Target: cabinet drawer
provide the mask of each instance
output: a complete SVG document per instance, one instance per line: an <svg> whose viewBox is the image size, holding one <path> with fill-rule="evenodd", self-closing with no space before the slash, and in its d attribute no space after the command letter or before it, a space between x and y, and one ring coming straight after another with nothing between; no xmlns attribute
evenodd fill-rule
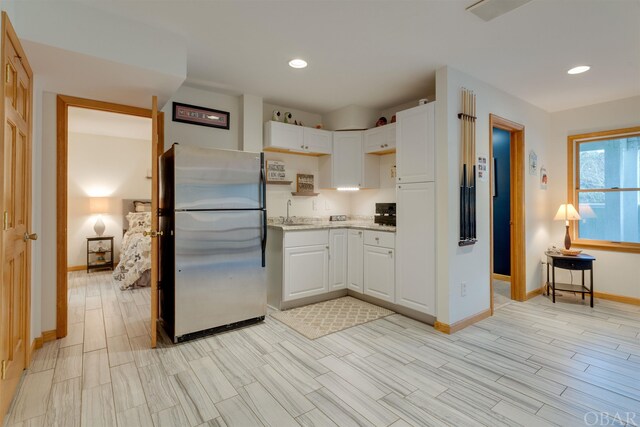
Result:
<svg viewBox="0 0 640 427"><path fill-rule="evenodd" d="M329 245L329 234L328 230L311 230L309 231L289 231L285 232L284 241L284 247L310 246L311 245Z"/></svg>
<svg viewBox="0 0 640 427"><path fill-rule="evenodd" d="M389 248L395 248L395 234L391 232L381 232L375 231L365 230L364 235L364 244L374 246Z"/></svg>
<svg viewBox="0 0 640 427"><path fill-rule="evenodd" d="M553 262L553 266L564 269L575 270L587 270L592 268L592 260L568 259L554 259Z"/></svg>

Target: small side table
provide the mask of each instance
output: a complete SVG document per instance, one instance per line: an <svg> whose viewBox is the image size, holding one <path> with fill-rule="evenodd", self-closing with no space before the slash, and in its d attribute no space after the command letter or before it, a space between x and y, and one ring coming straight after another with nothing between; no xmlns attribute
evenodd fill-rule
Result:
<svg viewBox="0 0 640 427"><path fill-rule="evenodd" d="M87 237L87 274L91 270L105 269L108 268L112 270L114 269L113 236L94 236L92 237Z"/></svg>
<svg viewBox="0 0 640 427"><path fill-rule="evenodd" d="M549 295L551 289L553 303L555 303L555 294L556 290L560 291L581 293L583 301L586 293L590 295L590 306L593 307L593 291L594 287L593 280L593 263L596 257L586 254L581 254L574 256L564 255L556 253L547 252L544 253L547 257L547 295ZM581 285L577 285L561 283L556 283L555 278L555 268L563 269L582 272L582 280ZM590 270L590 288L585 287L585 271ZM550 268L551 266L551 281L549 280Z"/></svg>

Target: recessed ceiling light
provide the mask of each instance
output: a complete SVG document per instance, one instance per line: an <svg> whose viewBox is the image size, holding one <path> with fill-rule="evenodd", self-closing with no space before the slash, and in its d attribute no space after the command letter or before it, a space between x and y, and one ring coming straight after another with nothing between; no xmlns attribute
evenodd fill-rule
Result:
<svg viewBox="0 0 640 427"><path fill-rule="evenodd" d="M308 64L307 63L306 61L302 59L297 58L290 61L289 62L289 66L292 66L290 67L299 69L303 68L306 68Z"/></svg>
<svg viewBox="0 0 640 427"><path fill-rule="evenodd" d="M568 70L567 73L572 75L577 74L583 73L589 70L590 68L590 66L584 65L580 65L582 66L577 66Z"/></svg>

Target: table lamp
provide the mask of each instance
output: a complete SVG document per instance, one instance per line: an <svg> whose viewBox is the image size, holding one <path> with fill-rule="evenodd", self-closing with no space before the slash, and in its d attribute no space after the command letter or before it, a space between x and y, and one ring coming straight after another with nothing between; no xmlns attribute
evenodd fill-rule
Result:
<svg viewBox="0 0 640 427"><path fill-rule="evenodd" d="M553 220L565 220L566 231L564 243L565 249L569 250L571 246L571 240L569 232L569 221L574 220L578 220L582 219L572 204L561 204Z"/></svg>
<svg viewBox="0 0 640 427"><path fill-rule="evenodd" d="M109 210L109 199L106 197L90 197L90 212L93 214L98 214L98 217L94 225L94 230L97 236L102 236L105 230L105 225L102 219L102 214L106 214Z"/></svg>

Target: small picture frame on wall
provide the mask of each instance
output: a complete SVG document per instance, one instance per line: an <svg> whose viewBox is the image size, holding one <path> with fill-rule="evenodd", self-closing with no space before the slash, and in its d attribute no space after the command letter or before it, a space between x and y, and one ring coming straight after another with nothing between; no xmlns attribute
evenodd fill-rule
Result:
<svg viewBox="0 0 640 427"><path fill-rule="evenodd" d="M547 171L545 167L541 167L540 170L540 187L542 190L546 190L548 185L548 178Z"/></svg>
<svg viewBox="0 0 640 427"><path fill-rule="evenodd" d="M529 153L529 171L530 175L537 175L538 171L538 161L537 154L532 149Z"/></svg>
<svg viewBox="0 0 640 427"><path fill-rule="evenodd" d="M314 175L310 174L297 174L296 179L296 192L301 193L314 193Z"/></svg>
<svg viewBox="0 0 640 427"><path fill-rule="evenodd" d="M229 130L230 126L230 113L225 111L175 102L173 102L172 113L172 120L176 122L191 124L222 129Z"/></svg>

